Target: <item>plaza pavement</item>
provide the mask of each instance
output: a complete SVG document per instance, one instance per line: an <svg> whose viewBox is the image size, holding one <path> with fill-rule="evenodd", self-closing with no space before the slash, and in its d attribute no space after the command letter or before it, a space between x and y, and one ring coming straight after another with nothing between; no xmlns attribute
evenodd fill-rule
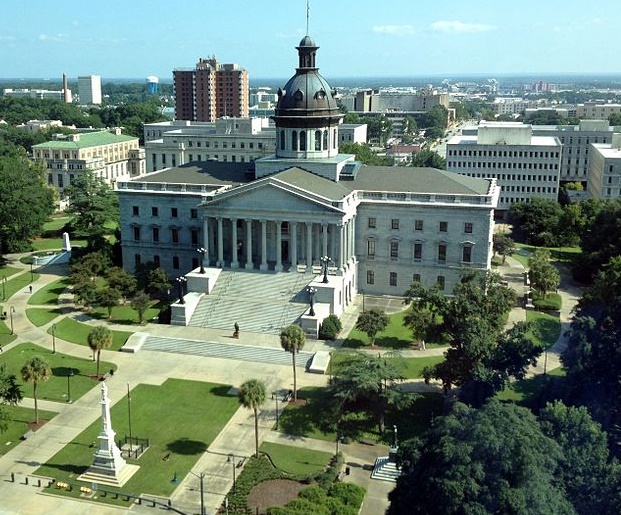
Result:
<svg viewBox="0 0 621 515"><path fill-rule="evenodd" d="M130 510L43 494L41 488L24 484L24 480L100 416L99 389L93 388L72 404L38 401L42 409L59 412L57 416L38 430L36 434L0 457L0 515L52 513L62 512L66 515L80 514L86 511L95 515L119 514L129 512L153 512L154 508L135 505ZM168 378L207 381L235 386L250 378L260 378L266 382L268 391L287 390L292 386L291 366L286 366L148 351L133 354L103 350L101 359L117 364L117 372L106 380L111 404L116 403L126 395L128 384L132 387L138 384L161 384ZM238 463L254 452L254 430L252 412L240 407L195 465L192 472L182 479L171 497L173 506L185 513L199 513L199 475L204 474L205 502L208 514L216 512L233 483L232 464L227 461L229 454L234 454ZM370 469L376 457L386 455L385 447L350 444L340 446L351 472L344 480L354 481L368 490L361 513L367 515L382 513L387 507L387 494L393 487L393 483L370 480ZM5 308L14 307L13 324L17 339L3 348L7 350L23 342L31 342L51 351L53 338L46 332L53 321L41 327L32 326L25 313L30 293L26 290L17 292L4 303ZM260 439L334 452L334 443L310 439L295 439L271 430L275 420L275 409L268 400L260 415ZM144 332L168 337L230 342L232 331L148 324ZM564 302L561 317L564 327L568 324L571 310L580 293L564 273L561 293ZM523 288L523 269L517 261L509 257L500 271L518 292ZM378 299L359 297L342 317L345 335L353 326L364 301L366 310ZM239 344L281 347L276 335L244 333L242 328ZM56 338L56 352L89 359L92 355L89 348ZM72 316L92 325L105 323L87 317L75 310L70 296L64 294L59 300L64 316ZM326 385L327 376L298 372L298 387ZM41 270L33 286L33 293L58 278L58 269ZM308 340L304 350L336 350L343 341L327 342ZM563 332L557 343L548 353L548 371L558 365L558 354L565 344ZM424 356L441 355L444 349L403 351L406 356ZM422 381L410 381L407 389L422 391L437 390L435 385L426 386ZM508 324L525 319L524 308L511 309ZM19 262L19 256L8 256L11 265L27 270L28 266ZM135 326L125 327L115 324L114 329L135 331ZM388 309L395 311L401 307L393 300ZM25 399L23 405L32 406L32 399ZM15 483L9 480L12 473L16 479ZM158 421L153 421L155 433ZM538 367L532 373L541 373Z"/></svg>

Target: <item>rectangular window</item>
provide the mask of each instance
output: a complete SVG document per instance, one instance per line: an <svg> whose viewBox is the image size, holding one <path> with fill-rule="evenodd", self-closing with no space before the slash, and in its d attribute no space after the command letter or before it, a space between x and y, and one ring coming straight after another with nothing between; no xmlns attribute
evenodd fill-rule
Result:
<svg viewBox="0 0 621 515"><path fill-rule="evenodd" d="M155 243L159 242L159 228L155 227L152 230L152 234L154 244Z"/></svg>
<svg viewBox="0 0 621 515"><path fill-rule="evenodd" d="M179 242L179 229L175 228L171 229L171 238L173 243L178 244Z"/></svg>
<svg viewBox="0 0 621 515"><path fill-rule="evenodd" d="M132 208L132 212L133 216L139 216L139 206L133 206Z"/></svg>
<svg viewBox="0 0 621 515"><path fill-rule="evenodd" d="M398 258L399 248L399 242L397 241L391 241L390 244L390 255L391 259L396 259Z"/></svg>
<svg viewBox="0 0 621 515"><path fill-rule="evenodd" d="M171 217L173 218L177 218L178 214L178 209L176 207L172 207L174 208L171 208Z"/></svg>
<svg viewBox="0 0 621 515"><path fill-rule="evenodd" d="M366 280L367 284L374 284L374 271L372 270L368 270L366 274Z"/></svg>
<svg viewBox="0 0 621 515"><path fill-rule="evenodd" d="M140 227L135 226L134 228L133 226L133 238L135 242L140 241L141 237L140 231Z"/></svg>
<svg viewBox="0 0 621 515"><path fill-rule="evenodd" d="M173 264L173 269L177 270L178 269L180 268L179 263L179 257L177 256L173 256L173 260L172 258Z"/></svg>
<svg viewBox="0 0 621 515"><path fill-rule="evenodd" d="M465 222L464 225L464 233L469 234L471 234L473 231L473 223L467 222Z"/></svg>
<svg viewBox="0 0 621 515"><path fill-rule="evenodd" d="M134 255L135 267L139 267L141 264L141 256L140 254L136 254Z"/></svg>
<svg viewBox="0 0 621 515"><path fill-rule="evenodd" d="M440 221L439 224L439 231L442 232L447 232L448 228L448 222L444 221Z"/></svg>
<svg viewBox="0 0 621 515"><path fill-rule="evenodd" d="M439 289L439 290L443 291L445 288L445 277L441 275L440 275L438 276L437 277L437 285Z"/></svg>
<svg viewBox="0 0 621 515"><path fill-rule="evenodd" d="M368 228L373 229L377 228L376 227L376 218L374 217L369 217L368 220Z"/></svg>
<svg viewBox="0 0 621 515"><path fill-rule="evenodd" d="M472 258L472 247L470 246L464 246L462 250L462 261L468 263L470 263Z"/></svg>
<svg viewBox="0 0 621 515"><path fill-rule="evenodd" d="M415 224L414 229L417 231L422 231L423 229L423 220L415 220Z"/></svg>
<svg viewBox="0 0 621 515"><path fill-rule="evenodd" d="M414 246L414 259L417 260L421 260L422 258L422 243L415 243Z"/></svg>
<svg viewBox="0 0 621 515"><path fill-rule="evenodd" d="M192 228L191 231L191 244L194 245L198 245L199 235L198 229L194 228Z"/></svg>
<svg viewBox="0 0 621 515"><path fill-rule="evenodd" d="M190 212L191 218L194 219L198 218L198 213L197 209L191 209Z"/></svg>
<svg viewBox="0 0 621 515"><path fill-rule="evenodd" d="M367 256L370 257L374 257L375 255L375 240L371 239L370 238L367 242Z"/></svg>
<svg viewBox="0 0 621 515"><path fill-rule="evenodd" d="M153 258L153 262L155 266L159 268L160 266L160 256L158 255L154 255Z"/></svg>
<svg viewBox="0 0 621 515"><path fill-rule="evenodd" d="M446 262L446 255L447 247L445 244L442 244L438 245L438 261L441 262Z"/></svg>
<svg viewBox="0 0 621 515"><path fill-rule="evenodd" d="M154 207L156 206L152 207L152 215L153 217L157 217L158 215L158 207Z"/></svg>
<svg viewBox="0 0 621 515"><path fill-rule="evenodd" d="M421 278L420 274L416 273L412 275L414 276L413 277L412 282L415 283L419 283L421 282Z"/></svg>
<svg viewBox="0 0 621 515"><path fill-rule="evenodd" d="M399 229L399 219L392 219L391 222L391 229Z"/></svg>
<svg viewBox="0 0 621 515"><path fill-rule="evenodd" d="M395 272L390 272L389 276L389 280L390 286L397 286L397 273Z"/></svg>

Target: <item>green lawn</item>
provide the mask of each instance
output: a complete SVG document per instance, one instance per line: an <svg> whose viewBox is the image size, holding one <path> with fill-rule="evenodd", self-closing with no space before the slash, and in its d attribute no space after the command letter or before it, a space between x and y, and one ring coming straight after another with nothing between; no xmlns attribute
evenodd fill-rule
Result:
<svg viewBox="0 0 621 515"><path fill-rule="evenodd" d="M11 296L19 292L24 294L28 294L28 287L31 283L31 275L30 271L26 271L9 279L5 282L3 281L4 287L3 285L0 293L5 293L5 299L9 300ZM40 274L34 273L34 280L36 281Z"/></svg>
<svg viewBox="0 0 621 515"><path fill-rule="evenodd" d="M37 390L39 399L57 402L66 402L67 398L68 374L72 371L69 388L72 400L77 399L99 383L89 376L96 374L96 364L92 360L79 358L59 353L55 353L31 343L23 343L2 353L2 363L6 364L8 371L16 375L22 384L22 388L25 397L33 397L33 388L31 383L23 384L20 371L23 366L32 356L37 355L45 359L51 367L52 375L48 380L39 384ZM102 360L100 364L101 371L106 372L111 369L116 370L116 365Z"/></svg>
<svg viewBox="0 0 621 515"><path fill-rule="evenodd" d="M122 488L123 492L138 494L143 493L161 496L169 496L177 486L170 481L176 476L182 479L205 451L239 407L238 397L227 395L230 386L173 379L169 379L160 386L140 384L131 391L131 414L132 436L140 438L149 438L150 448L137 460L129 459L129 463L139 464L140 469ZM86 470L93 460L94 448L93 444L101 430L101 421L98 419L35 472L36 474L74 483L77 477ZM126 397L111 407L111 419L118 441L128 434L128 407Z"/></svg>
<svg viewBox="0 0 621 515"><path fill-rule="evenodd" d="M71 318L67 317L60 320L56 325L56 337L70 342L87 346L87 341L88 335L93 328L93 326L81 323ZM124 331L112 331L113 337L113 343L109 350L119 350L133 333ZM47 332L52 335L52 328L50 327Z"/></svg>
<svg viewBox="0 0 621 515"><path fill-rule="evenodd" d="M0 434L0 456L4 454L20 443L20 438L29 430L28 423L34 421L34 409L25 408L23 407L7 406L11 419L6 432ZM39 416L41 420L51 420L57 413L55 412L39 410Z"/></svg>
<svg viewBox="0 0 621 515"><path fill-rule="evenodd" d="M581 252L580 247L539 247L522 243L515 243L516 251L512 256L517 259L526 267L528 267L528 258L536 249L544 249L549 251L551 255L551 260L567 264L571 263L575 256Z"/></svg>
<svg viewBox="0 0 621 515"><path fill-rule="evenodd" d="M495 395L497 398L504 401L509 401L524 405L529 405L532 401L536 399L547 381L553 382L565 377L565 371L562 367L558 367L547 371L548 377L541 374L521 380L513 382L502 391ZM538 359L543 360L543 356Z"/></svg>
<svg viewBox="0 0 621 515"><path fill-rule="evenodd" d="M561 326L559 316L543 312L531 310L526 310L526 320L533 325L530 333L534 340L539 343L542 347L547 348L553 345L557 340L560 334Z"/></svg>
<svg viewBox="0 0 621 515"><path fill-rule="evenodd" d="M63 277L46 285L31 296L28 301L28 304L33 305L51 305L55 306L58 305L59 297L67 288L70 285L68 277Z"/></svg>
<svg viewBox="0 0 621 515"><path fill-rule="evenodd" d="M412 332L409 328L403 325L403 321L406 313L407 312L403 311L389 315L390 322L386 330L377 334L375 338L375 345L383 348L400 349L409 349L413 341ZM370 345L368 336L354 327L342 345L347 348L358 348ZM433 343L427 343L427 347L439 347L440 345Z"/></svg>
<svg viewBox="0 0 621 515"><path fill-rule="evenodd" d="M33 241L31 246L34 251L53 250L61 250L63 246L63 238L38 238ZM81 239L77 240L72 239L70 242L72 246L78 246L85 247L87 244L86 240Z"/></svg>
<svg viewBox="0 0 621 515"><path fill-rule="evenodd" d="M44 234L48 232L58 231L64 227L68 223L73 219L69 216L54 216L44 224L43 228Z"/></svg>
<svg viewBox="0 0 621 515"><path fill-rule="evenodd" d="M5 266L0 266L0 281L1 281L6 277L7 279L11 276L21 271L23 269L15 267L14 267L7 265L3 265Z"/></svg>
<svg viewBox="0 0 621 515"><path fill-rule="evenodd" d="M10 343L17 338L17 335L11 333L10 324L10 317L8 313L9 306L6 304L0 304L0 313L7 312L6 320L0 318L0 347L9 343Z"/></svg>
<svg viewBox="0 0 621 515"><path fill-rule="evenodd" d="M444 356L430 356L428 357L418 357L404 358L400 357L394 358L387 358L388 361L394 363L402 372L403 376L407 379L417 379L422 378L422 374L423 368L434 365L445 360Z"/></svg>
<svg viewBox="0 0 621 515"><path fill-rule="evenodd" d="M105 320L111 323L126 324L124 325L138 324L138 313L130 305L116 306L112 310L112 317L108 319L108 310L104 307L95 307L89 312L89 316L96 319ZM145 322L157 317L160 311L159 305L159 301L152 301L152 307L146 310L143 316Z"/></svg>
<svg viewBox="0 0 621 515"><path fill-rule="evenodd" d="M269 455L272 461L276 467L284 472L295 475L304 476L313 476L323 471L328 464L331 457L331 453L318 451L292 446L277 444L276 443L264 442L260 447L260 451Z"/></svg>
<svg viewBox="0 0 621 515"><path fill-rule="evenodd" d="M53 309L37 308L27 308L26 311L26 315L30 322L37 327L40 327L48 323L56 318L62 314L60 308Z"/></svg>

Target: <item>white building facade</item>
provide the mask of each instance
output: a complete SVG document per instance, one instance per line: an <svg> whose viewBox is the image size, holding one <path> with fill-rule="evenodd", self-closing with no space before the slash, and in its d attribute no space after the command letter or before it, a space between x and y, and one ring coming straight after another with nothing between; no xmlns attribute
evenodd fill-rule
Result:
<svg viewBox="0 0 621 515"><path fill-rule="evenodd" d="M601 143L595 143L591 144L589 175L587 186L587 193L589 198L599 199L604 200L617 199L621 198L621 134L614 134L611 142L607 144Z"/></svg>
<svg viewBox="0 0 621 515"><path fill-rule="evenodd" d="M97 75L78 76L78 91L80 104L85 105L98 105L102 103L101 82L101 76Z"/></svg>

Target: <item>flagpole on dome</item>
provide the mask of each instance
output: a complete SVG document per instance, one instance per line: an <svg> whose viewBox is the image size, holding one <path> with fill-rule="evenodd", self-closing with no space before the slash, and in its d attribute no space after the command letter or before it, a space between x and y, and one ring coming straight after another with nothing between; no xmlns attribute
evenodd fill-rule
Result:
<svg viewBox="0 0 621 515"><path fill-rule="evenodd" d="M307 0L306 3L306 8L307 6L306 13L306 34L308 37L309 33L309 23L310 9L309 0Z"/></svg>

